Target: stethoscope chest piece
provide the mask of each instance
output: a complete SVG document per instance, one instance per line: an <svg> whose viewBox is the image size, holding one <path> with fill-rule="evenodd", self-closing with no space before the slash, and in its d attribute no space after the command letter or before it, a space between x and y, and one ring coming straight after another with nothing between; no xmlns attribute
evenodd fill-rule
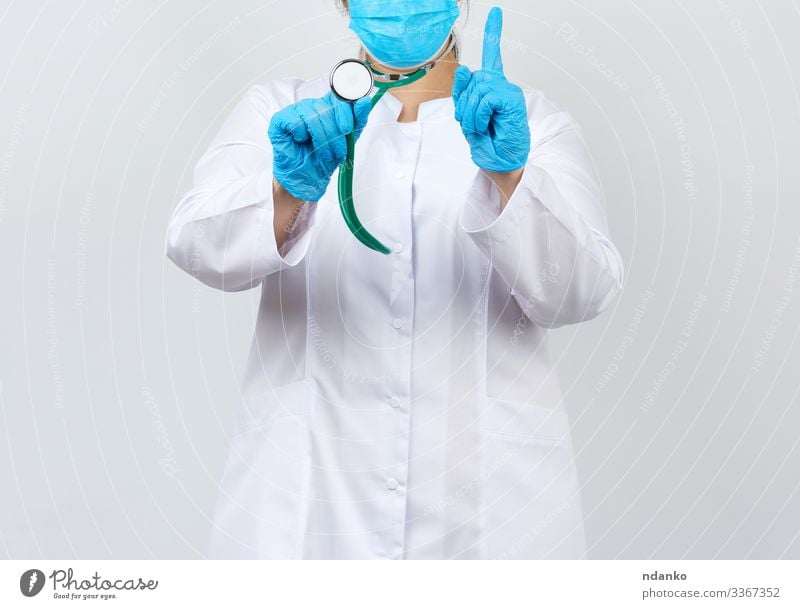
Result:
<svg viewBox="0 0 800 609"><path fill-rule="evenodd" d="M332 70L330 76L330 87L334 94L344 101L353 103L369 95L374 87L374 78L371 70L365 63L356 59L345 59L337 64Z"/></svg>

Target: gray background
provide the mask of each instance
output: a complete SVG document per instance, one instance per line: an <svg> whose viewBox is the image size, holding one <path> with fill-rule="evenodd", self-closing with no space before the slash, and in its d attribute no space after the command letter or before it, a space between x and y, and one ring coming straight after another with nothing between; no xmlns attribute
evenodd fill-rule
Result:
<svg viewBox="0 0 800 609"><path fill-rule="evenodd" d="M259 293L224 294L205 287L171 265L162 252L171 208L190 183L192 167L225 116L250 84L278 77L316 75L358 48L331 0L280 1L0 0L0 244L3 266L0 330L0 556L14 558L200 558L227 446ZM581 122L605 191L612 236L626 262L626 291L610 310L593 322L552 332L553 348L572 417L591 558L800 558L800 469L798 391L800 307L800 103L800 7L797 1L506 1L504 55L509 79L546 92ZM487 4L473 3L470 19L462 25L466 64L477 64Z"/></svg>

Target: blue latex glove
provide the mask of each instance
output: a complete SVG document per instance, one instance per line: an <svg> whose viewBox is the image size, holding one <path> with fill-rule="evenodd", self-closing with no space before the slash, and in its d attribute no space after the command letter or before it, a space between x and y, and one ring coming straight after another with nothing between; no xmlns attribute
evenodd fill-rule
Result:
<svg viewBox="0 0 800 609"><path fill-rule="evenodd" d="M330 92L321 98L305 99L289 106L274 114L271 120L268 133L274 152L273 176L292 196L303 201L318 202L326 192L333 174L346 158L346 135L355 131L357 138L365 126L371 109L371 98L363 98L353 105L340 99Z"/></svg>
<svg viewBox="0 0 800 609"><path fill-rule="evenodd" d="M453 94L456 109L455 115L470 146L472 159L477 166L486 170L498 172L509 172L524 167L530 154L531 138L525 99L521 88L507 81L504 75L500 48L503 20L502 10L495 6L490 12L486 22L483 49L482 70L473 72L463 65L456 70Z"/></svg>

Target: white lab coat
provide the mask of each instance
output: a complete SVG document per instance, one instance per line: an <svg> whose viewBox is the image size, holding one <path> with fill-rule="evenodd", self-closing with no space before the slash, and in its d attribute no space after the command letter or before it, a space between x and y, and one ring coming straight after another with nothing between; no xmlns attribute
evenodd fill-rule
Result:
<svg viewBox="0 0 800 609"><path fill-rule="evenodd" d="M604 209L590 160L574 122L538 92L526 92L533 145L522 181L500 215L498 193L489 178L473 164L450 97L422 103L416 123L397 123L401 102L388 93L374 109L357 147L354 190L357 209L366 228L395 251L386 257L359 244L346 227L339 210L335 175L323 200L306 206L281 253L273 234L272 149L266 132L273 113L298 100L327 93L327 76L309 80L283 79L250 88L196 167L193 187L176 206L168 232L167 256L204 283L229 292L261 287L261 300L228 461L222 479L208 554L210 558L409 559L480 558L585 558L585 544L580 494L567 415L548 353L547 329L595 318L622 290L623 263L607 235Z"/></svg>

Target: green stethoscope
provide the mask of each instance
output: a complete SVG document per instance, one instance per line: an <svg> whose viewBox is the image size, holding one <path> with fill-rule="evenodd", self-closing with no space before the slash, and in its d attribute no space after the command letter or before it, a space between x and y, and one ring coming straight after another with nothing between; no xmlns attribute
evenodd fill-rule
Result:
<svg viewBox="0 0 800 609"><path fill-rule="evenodd" d="M373 109L386 92L391 89L408 85L421 79L437 64L440 58L449 54L457 41L452 35L444 53L438 53L435 59L407 74L387 74L376 70L368 60L347 59L340 62L332 69L330 77L330 88L337 97L352 104L370 94L374 88L378 92L370 99ZM390 254L391 250L369 233L360 221L355 210L353 195L353 184L356 138L353 132L346 136L347 156L339 171L338 190L340 209L346 224L355 237L366 246L383 254Z"/></svg>

